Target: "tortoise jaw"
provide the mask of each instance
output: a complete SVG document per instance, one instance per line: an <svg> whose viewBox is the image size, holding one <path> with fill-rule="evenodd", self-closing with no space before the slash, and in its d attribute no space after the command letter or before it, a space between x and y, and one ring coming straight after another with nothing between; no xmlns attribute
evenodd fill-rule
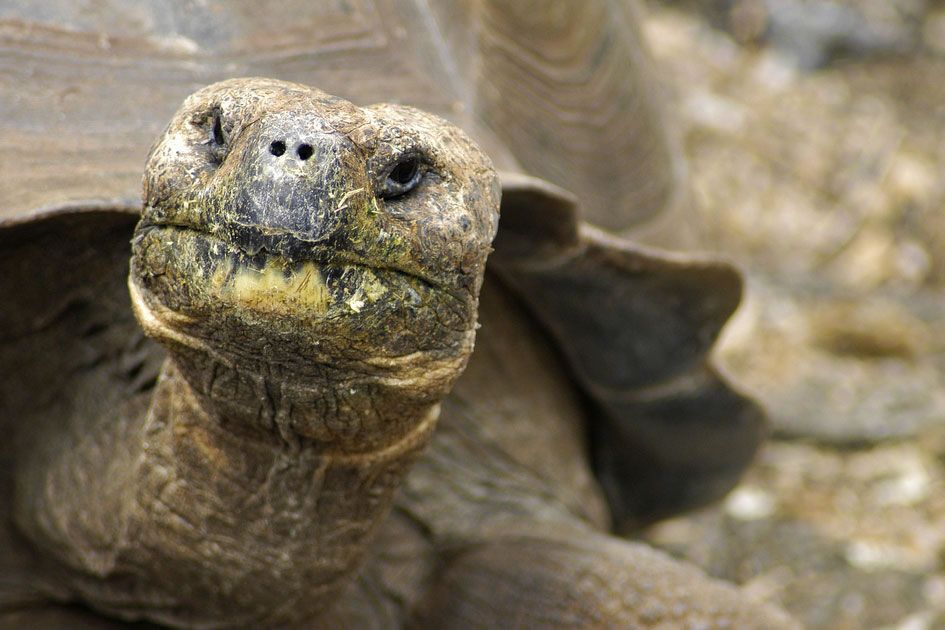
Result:
<svg viewBox="0 0 945 630"><path fill-rule="evenodd" d="M365 263L355 254L340 255L333 250L321 255L321 247L310 250L311 256L294 260L262 250L253 256L205 231L187 227L143 223L133 242L131 278L145 305L179 334L207 341L215 347L214 355L236 356L289 366L301 372L322 370L327 362L361 362L370 357L402 357L416 352L451 353L450 348L462 346L475 325L476 297L464 289L444 288L414 274L389 267ZM156 328L155 337L166 337Z"/></svg>
<svg viewBox="0 0 945 630"><path fill-rule="evenodd" d="M457 294L430 276L384 262L378 264L353 251L333 248L331 243L308 243L286 234L266 235L260 240L258 233L250 242L237 238L221 238L222 234L233 235L231 230L222 230L216 235L207 230L184 225L144 223L136 231L134 242L136 265L142 277L152 279L151 284L170 308L190 315L191 310L215 305L263 314L291 316L299 319L355 317L371 305L396 295L407 304L419 307L437 297ZM174 281L153 283L154 278L163 278L170 268Z"/></svg>
<svg viewBox="0 0 945 630"><path fill-rule="evenodd" d="M448 290L457 288L440 274L422 268L415 264L405 264L394 259L378 260L359 252L338 234L316 242L300 238L291 232L260 228L256 226L232 225L208 227L179 222L142 220L135 231L134 242L138 242L153 232L183 231L193 233L196 237L207 240L207 250L217 257L229 255L240 257L247 269L260 273L265 269L280 268L289 272L305 265L354 266L403 274L433 289Z"/></svg>
<svg viewBox="0 0 945 630"><path fill-rule="evenodd" d="M442 290L412 275L385 268L338 262L295 261L260 252L254 257L202 231L180 226L146 225L135 236L129 282L136 315L147 333L168 348L186 379L213 413L237 423L267 431L275 425L286 440L295 434L322 443L337 442L339 426L352 433L344 448L353 452L378 445L371 436L408 404L426 407L444 394L461 370L472 349L476 320L476 298L463 292ZM347 383L339 395L347 405L331 411L327 422L321 396L340 383ZM282 411L271 417L258 418L260 400L267 400L273 391L279 394L271 403ZM376 401L386 399L401 401L376 409Z"/></svg>

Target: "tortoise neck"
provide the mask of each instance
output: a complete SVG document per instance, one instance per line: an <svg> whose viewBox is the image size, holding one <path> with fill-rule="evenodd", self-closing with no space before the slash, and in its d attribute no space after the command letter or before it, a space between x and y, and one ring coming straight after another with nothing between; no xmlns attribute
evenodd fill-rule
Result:
<svg viewBox="0 0 945 630"><path fill-rule="evenodd" d="M355 574L379 524L387 514L394 491L431 435L440 409L436 404L414 420L415 430L404 439L379 452L368 454L330 454L304 444L295 449L278 440L262 441L255 433L230 430L225 419L210 414L172 360L165 362L142 433L142 453L134 472L134 486L125 521L126 536L116 557L114 574L126 582L131 574L142 600L133 602L93 601L96 606L123 616L145 610L148 619L172 625L289 625L314 618L330 606Z"/></svg>
<svg viewBox="0 0 945 630"><path fill-rule="evenodd" d="M357 571L377 529L389 511L393 494L433 433L441 401L464 366L472 347L472 332L465 347L437 356L422 352L357 364L321 362L307 357L235 356L224 341L191 334L170 316L156 317L132 289L132 297L141 326L169 351L143 424L115 450L131 448L140 453L122 485L120 535L103 543L113 548L106 570L82 566L75 581L81 596L95 607L128 618L142 617L168 625L281 627L316 618L333 603ZM115 592L137 594L133 601L109 598Z"/></svg>

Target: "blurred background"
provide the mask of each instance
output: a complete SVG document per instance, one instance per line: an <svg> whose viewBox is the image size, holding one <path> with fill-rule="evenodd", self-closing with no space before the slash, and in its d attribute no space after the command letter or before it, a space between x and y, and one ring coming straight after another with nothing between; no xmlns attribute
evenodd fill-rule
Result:
<svg viewBox="0 0 945 630"><path fill-rule="evenodd" d="M772 418L773 436L744 483L723 505L651 528L647 540L722 577L745 585L754 596L781 604L809 628L945 629L945 177L945 4L923 0L649 0L643 28L672 103L707 247L734 260L748 275L748 298L725 334L716 358L734 380L765 403Z"/></svg>

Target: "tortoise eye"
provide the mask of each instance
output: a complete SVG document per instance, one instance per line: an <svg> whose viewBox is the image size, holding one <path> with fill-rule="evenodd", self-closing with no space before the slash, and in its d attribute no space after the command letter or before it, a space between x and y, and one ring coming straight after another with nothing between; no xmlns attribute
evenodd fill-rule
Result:
<svg viewBox="0 0 945 630"><path fill-rule="evenodd" d="M422 179L423 171L420 157L414 154L409 154L404 156L389 169L384 180L381 185L380 196L385 199L393 199L405 195L417 186Z"/></svg>
<svg viewBox="0 0 945 630"><path fill-rule="evenodd" d="M388 177L392 182L402 186L406 186L412 183L419 171L419 161L416 157L412 157L400 162L393 168Z"/></svg>

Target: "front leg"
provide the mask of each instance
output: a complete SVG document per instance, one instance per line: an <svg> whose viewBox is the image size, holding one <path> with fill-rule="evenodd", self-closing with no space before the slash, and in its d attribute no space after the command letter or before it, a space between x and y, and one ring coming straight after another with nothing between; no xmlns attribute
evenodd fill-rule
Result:
<svg viewBox="0 0 945 630"><path fill-rule="evenodd" d="M575 527L537 534L518 534L455 551L433 587L419 605L412 626L416 628L762 628L770 630L798 628L797 624L778 609L749 600L734 587L706 576L697 569L675 561L655 550L606 535Z"/></svg>

